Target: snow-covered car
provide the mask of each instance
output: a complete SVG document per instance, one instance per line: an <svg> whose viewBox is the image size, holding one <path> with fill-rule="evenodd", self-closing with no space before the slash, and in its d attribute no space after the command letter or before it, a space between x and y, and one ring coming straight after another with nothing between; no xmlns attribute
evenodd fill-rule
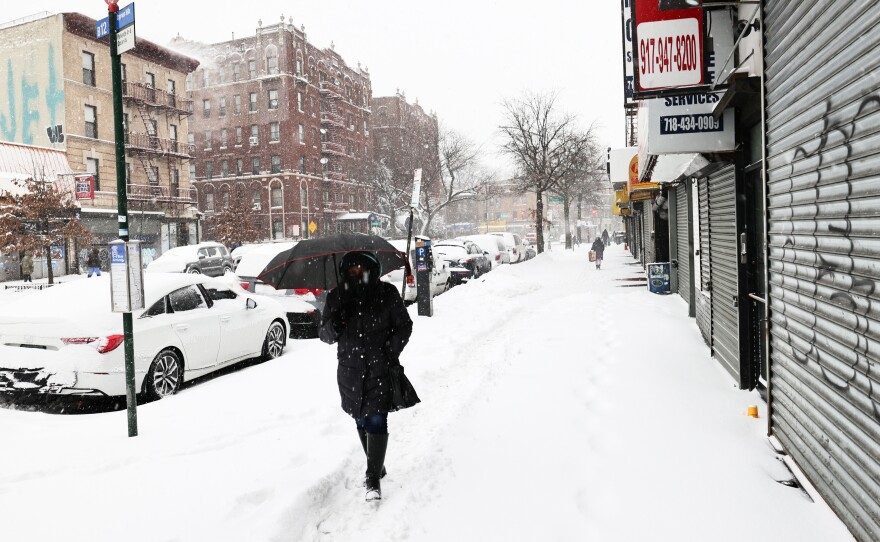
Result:
<svg viewBox="0 0 880 542"><path fill-rule="evenodd" d="M433 245L433 251L436 257L446 261L449 266L451 284L460 284L473 278L477 278L491 270L491 264L488 258L476 244L470 241L446 240Z"/></svg>
<svg viewBox="0 0 880 542"><path fill-rule="evenodd" d="M489 234L483 234L479 235L472 235L460 237L457 239L473 241L487 256L490 260L493 270L500 265L510 263L510 255L502 239L496 236Z"/></svg>
<svg viewBox="0 0 880 542"><path fill-rule="evenodd" d="M145 276L145 308L133 312L136 389L155 399L175 394L185 382L251 358L273 359L281 355L286 344L287 328L285 314L278 302L271 298L248 293L237 285L199 275L150 273ZM118 396L126 394L125 380L122 315L111 312L110 277L74 281L32 294L0 308L0 395L33 394L95 396Z"/></svg>
<svg viewBox="0 0 880 542"><path fill-rule="evenodd" d="M285 289L279 290L257 279L270 262L280 253L289 250L295 246L297 242L274 242L255 245L244 245L249 248L241 255L235 273L238 281L243 288L254 293L273 297L281 304L286 313L290 331L290 339L302 339L317 338L320 326L321 315L326 297L326 291L319 289Z"/></svg>
<svg viewBox="0 0 880 542"><path fill-rule="evenodd" d="M433 258L433 265L431 275L431 290L432 298L446 291L450 284L449 264L432 252ZM411 241L409 260L413 275L407 276L407 286L404 300L408 302L416 301L417 291L417 274L415 270L415 240ZM383 276L381 280L392 283L400 292L405 273L404 269L399 269ZM407 239L388 240L399 252L406 252L407 244Z"/></svg>
<svg viewBox="0 0 880 542"><path fill-rule="evenodd" d="M518 234L507 232L493 232L492 235L502 238L510 257L510 263L518 263L525 260L525 250L527 245Z"/></svg>
<svg viewBox="0 0 880 542"><path fill-rule="evenodd" d="M228 272L232 272L235 266L235 262L224 245L214 242L205 242L200 244L176 247L165 252L148 264L146 271L151 273L155 272L164 273L181 273L202 274L215 277L223 275Z"/></svg>

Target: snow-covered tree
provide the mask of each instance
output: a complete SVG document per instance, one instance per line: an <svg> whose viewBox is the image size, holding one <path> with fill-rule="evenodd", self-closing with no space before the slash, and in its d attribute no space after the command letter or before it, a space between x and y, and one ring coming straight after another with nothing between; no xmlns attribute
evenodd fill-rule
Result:
<svg viewBox="0 0 880 542"><path fill-rule="evenodd" d="M501 150L512 159L519 172L515 180L521 192L535 192L537 199L535 218L537 237L537 249L539 253L544 251L544 241L542 224L544 220L543 193L550 191L564 178L577 168L577 157L590 142L577 127L575 116L559 111L556 105L557 93L543 94L530 93L520 98L505 100L503 106L506 120L500 128L505 140Z"/></svg>
<svg viewBox="0 0 880 542"><path fill-rule="evenodd" d="M226 201L222 202L223 207L207 221L215 240L229 247L255 242L261 240L263 236L261 230L255 225L253 202L252 198L247 195L242 187L236 187L226 206Z"/></svg>
<svg viewBox="0 0 880 542"><path fill-rule="evenodd" d="M594 125L588 130L580 135L584 145L578 145L573 151L570 157L573 167L569 169L565 175L561 176L555 185L549 189L549 192L563 199L565 238L565 249L572 249L570 210L572 203L591 197L598 188L596 184L599 178L596 170L602 168L603 160L603 154L600 149L594 133Z"/></svg>

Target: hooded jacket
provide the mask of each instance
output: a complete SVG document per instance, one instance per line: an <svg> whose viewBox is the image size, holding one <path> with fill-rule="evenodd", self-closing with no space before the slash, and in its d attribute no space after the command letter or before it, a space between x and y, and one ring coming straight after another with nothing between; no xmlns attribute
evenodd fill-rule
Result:
<svg viewBox="0 0 880 542"><path fill-rule="evenodd" d="M328 293L322 318L322 325L319 335L323 342L337 345L337 380L343 410L356 419L393 410L389 367L398 360L412 333L412 321L396 288L379 280L381 271L377 260L368 253L348 253L343 259L340 271L343 282ZM366 270L362 281L348 278L347 270L354 265L359 265Z"/></svg>
<svg viewBox="0 0 880 542"><path fill-rule="evenodd" d="M598 259L603 259L605 249L605 245L600 238L597 238L592 245L591 250L595 251Z"/></svg>

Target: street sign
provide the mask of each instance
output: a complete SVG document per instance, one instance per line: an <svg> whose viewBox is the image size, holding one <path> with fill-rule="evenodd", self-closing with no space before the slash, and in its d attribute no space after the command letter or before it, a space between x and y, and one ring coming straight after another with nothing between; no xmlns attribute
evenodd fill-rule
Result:
<svg viewBox="0 0 880 542"><path fill-rule="evenodd" d="M308 228L309 232L313 234L314 234L317 229L317 226L315 222L314 221L310 221Z"/></svg>
<svg viewBox="0 0 880 542"><path fill-rule="evenodd" d="M413 190L411 203L411 207L418 207L420 198L421 180L422 173L422 169L416 169L414 172Z"/></svg>
<svg viewBox="0 0 880 542"><path fill-rule="evenodd" d="M123 8L120 8L117 14L117 31L135 23L135 13L134 2ZM104 18L96 22L96 38L101 39L105 37L110 33L109 18Z"/></svg>
<svg viewBox="0 0 880 542"><path fill-rule="evenodd" d="M549 198L549 202L552 203L564 203L564 198L559 196L550 196Z"/></svg>
<svg viewBox="0 0 880 542"><path fill-rule="evenodd" d="M79 200L89 199L94 200L94 177L91 175L78 175L74 177L75 181L75 197Z"/></svg>
<svg viewBox="0 0 880 542"><path fill-rule="evenodd" d="M127 242L120 240L110 243L111 300L113 312L127 313L144 308L143 281L143 269L141 265L140 241L131 241Z"/></svg>
<svg viewBox="0 0 880 542"><path fill-rule="evenodd" d="M117 35L117 54L122 54L135 48L136 44L135 26L131 25L119 31Z"/></svg>

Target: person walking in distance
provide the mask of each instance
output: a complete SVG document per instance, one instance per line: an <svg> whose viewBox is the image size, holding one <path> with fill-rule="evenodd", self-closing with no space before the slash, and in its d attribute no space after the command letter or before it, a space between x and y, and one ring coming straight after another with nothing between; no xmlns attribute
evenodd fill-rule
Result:
<svg viewBox="0 0 880 542"><path fill-rule="evenodd" d="M607 229L604 229L602 233L602 239L603 243L607 246L610 245L611 239Z"/></svg>
<svg viewBox="0 0 880 542"><path fill-rule="evenodd" d="M87 278L91 277L93 273L96 273L100 278L101 274L101 265L100 256L97 248L93 248L90 252L87 259L87 270L88 268Z"/></svg>
<svg viewBox="0 0 880 542"><path fill-rule="evenodd" d="M384 460L388 443L387 414L394 410L390 367L399 362L399 357L410 338L413 324L399 293L391 284L380 281L381 267L375 255L369 252L349 252L344 255L338 270L340 274L339 286L329 292L322 316L322 324L319 334L320 339L327 344L337 344L337 381L343 410L354 418L359 438L367 459L365 487L367 502L381 499L380 479L385 476Z"/></svg>
<svg viewBox="0 0 880 542"><path fill-rule="evenodd" d="M24 282L32 282L32 276L34 269L33 257L30 252L26 252L22 259L20 264L22 277Z"/></svg>
<svg viewBox="0 0 880 542"><path fill-rule="evenodd" d="M597 237L592 246L591 250L595 252L595 257L596 269L600 269L604 254L605 244L601 238L602 237Z"/></svg>

